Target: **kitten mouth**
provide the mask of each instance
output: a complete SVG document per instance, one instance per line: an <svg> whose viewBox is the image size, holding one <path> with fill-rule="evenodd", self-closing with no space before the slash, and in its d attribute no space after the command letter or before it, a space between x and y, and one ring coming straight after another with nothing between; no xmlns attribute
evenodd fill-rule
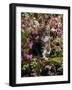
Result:
<svg viewBox="0 0 72 90"><path fill-rule="evenodd" d="M48 35L47 37L46 35L44 39L42 39L43 42L47 42L49 39Z"/></svg>

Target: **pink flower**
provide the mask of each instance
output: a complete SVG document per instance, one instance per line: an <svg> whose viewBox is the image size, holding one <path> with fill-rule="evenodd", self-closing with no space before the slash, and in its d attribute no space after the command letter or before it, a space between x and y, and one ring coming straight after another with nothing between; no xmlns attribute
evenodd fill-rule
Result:
<svg viewBox="0 0 72 90"><path fill-rule="evenodd" d="M28 48L32 48L33 42L30 42L28 46L30 47Z"/></svg>
<svg viewBox="0 0 72 90"><path fill-rule="evenodd" d="M56 30L57 32L61 32L63 31L59 28L57 28Z"/></svg>
<svg viewBox="0 0 72 90"><path fill-rule="evenodd" d="M26 58L30 60L32 60L32 54L30 55L26 55Z"/></svg>
<svg viewBox="0 0 72 90"><path fill-rule="evenodd" d="M62 28L62 25L59 21L58 26L58 28Z"/></svg>
<svg viewBox="0 0 72 90"><path fill-rule="evenodd" d="M56 27L57 25L57 18L53 16L52 16L49 23L51 27Z"/></svg>
<svg viewBox="0 0 72 90"><path fill-rule="evenodd" d="M28 60L32 60L32 54L28 55L30 54L24 54L24 57Z"/></svg>

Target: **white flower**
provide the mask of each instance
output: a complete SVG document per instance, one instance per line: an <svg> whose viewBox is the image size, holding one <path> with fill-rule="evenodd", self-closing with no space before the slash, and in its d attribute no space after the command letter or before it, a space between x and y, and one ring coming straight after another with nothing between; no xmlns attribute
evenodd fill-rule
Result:
<svg viewBox="0 0 72 90"><path fill-rule="evenodd" d="M51 31L56 31L56 29L54 28L52 28Z"/></svg>

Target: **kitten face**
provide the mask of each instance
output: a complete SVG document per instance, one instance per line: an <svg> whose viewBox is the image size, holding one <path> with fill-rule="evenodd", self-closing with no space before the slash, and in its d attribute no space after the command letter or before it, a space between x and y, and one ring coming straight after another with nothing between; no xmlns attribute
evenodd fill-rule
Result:
<svg viewBox="0 0 72 90"><path fill-rule="evenodd" d="M48 42L50 37L48 36L44 36L43 38L42 36L42 40L44 43Z"/></svg>
<svg viewBox="0 0 72 90"><path fill-rule="evenodd" d="M47 45L50 41L50 37L49 30L45 30L47 29L43 30L43 34L42 32L41 36L42 34L41 39L44 44L44 46L48 46Z"/></svg>

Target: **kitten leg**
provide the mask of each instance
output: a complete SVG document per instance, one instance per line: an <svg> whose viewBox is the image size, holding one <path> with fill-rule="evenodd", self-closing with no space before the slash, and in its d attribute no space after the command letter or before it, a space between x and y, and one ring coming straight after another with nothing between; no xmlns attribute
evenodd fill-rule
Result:
<svg viewBox="0 0 72 90"><path fill-rule="evenodd" d="M47 60L49 59L47 58L46 55L47 50L44 50L43 54L42 54L44 59Z"/></svg>

